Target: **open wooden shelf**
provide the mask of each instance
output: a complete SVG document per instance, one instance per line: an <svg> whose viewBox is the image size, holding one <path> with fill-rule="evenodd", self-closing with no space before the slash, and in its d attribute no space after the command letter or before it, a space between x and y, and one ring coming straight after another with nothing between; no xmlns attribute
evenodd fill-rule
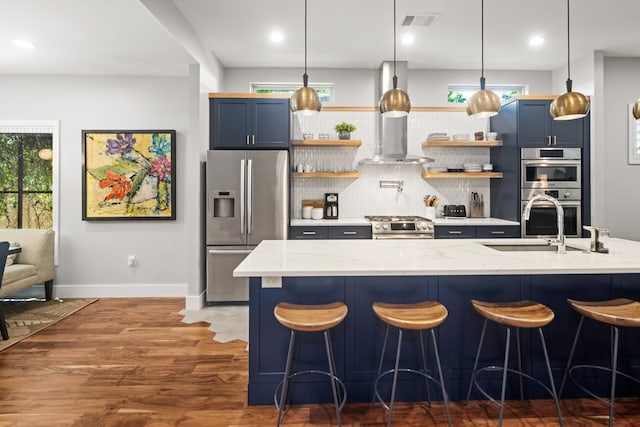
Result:
<svg viewBox="0 0 640 427"><path fill-rule="evenodd" d="M294 146L312 146L343 147L358 147L362 144L362 140L327 140L314 139L310 140L292 140L291 145Z"/></svg>
<svg viewBox="0 0 640 427"><path fill-rule="evenodd" d="M293 172L292 175L295 178L357 178L361 177L362 173L357 171L355 172L301 172L303 173L297 172Z"/></svg>
<svg viewBox="0 0 640 427"><path fill-rule="evenodd" d="M422 143L422 148L429 147L494 147L503 146L502 141L498 140L494 141L488 141L462 140L464 141L456 140L449 141L426 141Z"/></svg>
<svg viewBox="0 0 640 427"><path fill-rule="evenodd" d="M423 179L432 178L453 178L457 179L464 178L502 178L503 176L502 172L423 172L421 176Z"/></svg>

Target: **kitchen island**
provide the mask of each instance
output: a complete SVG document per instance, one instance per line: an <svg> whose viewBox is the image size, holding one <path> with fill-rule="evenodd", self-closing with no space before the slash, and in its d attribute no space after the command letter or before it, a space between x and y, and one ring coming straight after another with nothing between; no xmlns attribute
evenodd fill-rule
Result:
<svg viewBox="0 0 640 427"><path fill-rule="evenodd" d="M601 300L617 297L640 299L640 242L612 239L608 242L610 254L588 252L589 239L567 239L568 252L561 255L551 251L527 250L500 250L486 245L520 245L527 243L545 246L542 239L512 239L488 240L471 239L467 240L371 240L263 241L234 271L235 276L250 277L249 404L269 404L273 402L273 391L282 377L289 334L273 317L273 308L280 301L311 304L344 301L349 309L348 317L331 332L338 370L347 387L349 401L369 401L385 330L371 310L373 302L407 303L430 299L439 301L447 307L450 315L437 331L447 391L453 400L464 399L483 322L470 305L470 300L503 301L533 299L549 306L555 313L555 319L545 330L553 370L557 381L561 380L579 316L566 304L566 298ZM608 364L609 336L607 327L589 322L575 356L576 363ZM292 386L293 402L321 402L330 400L330 389L325 377L307 379L300 387ZM537 337L525 332L522 336L523 369L536 377L546 378ZM301 338L302 346L297 368L326 367L322 338L309 335ZM634 375L640 374L640 347L634 330L622 334L620 368ZM489 326L481 363L496 362L503 349L504 329ZM399 400L425 400L424 382L419 378L401 377L398 393ZM415 366L419 358L418 339L411 338L403 347L403 363ZM606 380L586 372L581 376L588 384L606 387ZM499 384L499 376L487 376L483 383L490 390ZM581 395L577 388L570 383L562 397ZM527 391L529 397L545 397L537 387L531 386ZM633 393L621 381L618 395ZM438 399L437 391L434 386L431 390L432 398ZM386 358L390 361L393 356L389 350ZM582 345L588 341L588 350Z"/></svg>

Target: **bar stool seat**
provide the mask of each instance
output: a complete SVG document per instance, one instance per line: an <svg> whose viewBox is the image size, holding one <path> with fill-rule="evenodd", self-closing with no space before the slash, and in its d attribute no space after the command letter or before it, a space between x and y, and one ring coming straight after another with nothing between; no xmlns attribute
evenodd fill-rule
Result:
<svg viewBox="0 0 640 427"><path fill-rule="evenodd" d="M401 304L393 304L378 302L373 303L372 309L379 319L387 325L383 346L373 392L372 404L377 398L389 412L387 425L391 427L398 374L400 372L408 372L420 375L426 379L427 397L430 403L429 387L428 382L430 380L440 386L444 401L446 414L449 427L451 424L448 403L448 396L446 392L434 329L445 321L448 315L448 311L444 305L434 301L425 301L417 303ZM403 334L403 330L419 331L420 337L420 342L423 370L419 370L399 367ZM394 368L382 373L383 363L389 336L390 327L398 328L398 341ZM428 374L425 355L423 334L423 330L429 330L431 334L435 358L438 371L439 380ZM393 373L393 378L390 402L386 404L378 390L379 382L383 377Z"/></svg>
<svg viewBox="0 0 640 427"><path fill-rule="evenodd" d="M605 301L580 301L567 299L568 303L577 311L581 314L594 320L611 325L626 327L640 327L640 302L622 298Z"/></svg>
<svg viewBox="0 0 640 427"><path fill-rule="evenodd" d="M618 360L619 327L640 327L640 302L624 298L602 301L582 301L567 299L568 304L581 315L567 364L560 391L562 394L567 377L583 391L609 407L609 426L613 426L614 420L614 412L616 377L621 376L640 384L640 379L631 376L618 370L617 364ZM585 317L609 325L612 332L611 367L588 364L577 365L571 366L572 360ZM611 373L610 399L602 398L583 386L573 375L574 370L586 368L596 369Z"/></svg>
<svg viewBox="0 0 640 427"><path fill-rule="evenodd" d="M279 322L284 326L297 331L310 332L317 332L327 330L336 326L342 322L348 313L348 309L346 305L340 302L321 305L303 305L287 303L279 303L274 309L274 315Z"/></svg>
<svg viewBox="0 0 640 427"><path fill-rule="evenodd" d="M342 426L340 412L346 402L347 395L345 385L337 376L334 355L330 337L329 330L338 325L344 320L348 312L347 306L341 302L317 305L304 305L281 302L274 307L274 315L278 322L290 330L290 339L283 379L278 385L274 393L274 401L278 411L277 426L279 426L282 418L282 414L286 401L289 381L296 376L308 374L317 374L329 376L330 380L338 424ZM292 366L296 332L323 332L329 372L315 369L292 372Z"/></svg>
<svg viewBox="0 0 640 427"><path fill-rule="evenodd" d="M548 324L553 320L554 316L553 311L544 305L536 302L527 300L521 301L500 303L472 300L471 302L475 310L484 317L497 323L512 327L523 328L539 328Z"/></svg>
<svg viewBox="0 0 640 427"><path fill-rule="evenodd" d="M487 398L500 407L498 426L502 425L504 412L506 389L506 381L508 372L518 375L520 380L520 388L521 400L523 397L523 386L522 379L526 378L538 384L550 393L554 400L560 425L563 425L559 402L555 387L542 327L551 323L554 318L554 312L546 306L535 301L527 300L508 302L487 302L475 300L471 300L472 307L484 318L484 322L465 403L469 400L473 385ZM540 380L529 375L523 371L520 344L520 335L518 330L522 329L538 329L550 384L546 385ZM504 361L503 367L493 365L478 368L479 358L482 348L488 320L506 326L506 337ZM500 402L492 397L478 384L477 377L479 373L485 371L502 371L502 381ZM511 335L511 328L516 328L516 337L518 369L509 368L508 364Z"/></svg>

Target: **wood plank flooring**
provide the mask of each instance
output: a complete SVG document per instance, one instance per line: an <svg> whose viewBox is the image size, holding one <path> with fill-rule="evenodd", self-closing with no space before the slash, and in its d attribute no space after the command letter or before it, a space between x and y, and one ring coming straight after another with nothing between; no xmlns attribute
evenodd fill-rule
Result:
<svg viewBox="0 0 640 427"><path fill-rule="evenodd" d="M0 353L0 427L11 426L127 426L225 426L242 427L275 425L276 411L273 406L246 406L247 362L246 342L239 341L222 344L212 341L213 334L205 323L184 324L180 312L185 300L173 298L140 298L136 299L102 299L56 324ZM551 400L510 402L506 410L504 426L558 426ZM442 403L434 403L430 409L423 404L398 404L394 413L394 426L445 426L446 422ZM600 426L606 424L608 409L600 403L585 399L562 401L565 426ZM466 406L461 402L452 402L451 411L454 426L495 426L499 410L488 402L472 402ZM336 425L335 415L330 405L304 405L288 409L283 424L289 426L313 426ZM368 404L347 404L343 412L343 426L385 426L385 413L379 405L372 409ZM640 403L632 398L616 403L616 426L640 426Z"/></svg>

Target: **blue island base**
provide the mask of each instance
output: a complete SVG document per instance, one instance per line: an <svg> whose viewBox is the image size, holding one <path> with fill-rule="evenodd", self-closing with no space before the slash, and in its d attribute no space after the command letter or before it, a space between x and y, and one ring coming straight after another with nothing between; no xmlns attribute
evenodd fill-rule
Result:
<svg viewBox="0 0 640 427"><path fill-rule="evenodd" d="M261 288L261 277L252 277L250 281L250 328L248 401L250 405L273 404L273 393L283 375L289 337L289 331L277 322L273 315L274 306L283 301L300 304L321 304L342 300L350 310L344 322L331 331L338 373L347 388L348 402L369 402L372 397L372 390L384 338L385 327L371 309L374 302L409 303L430 300L439 301L447 307L449 316L436 332L447 392L451 400L465 400L483 320L472 308L469 300L499 301L534 300L549 306L556 313L553 322L544 329L553 374L558 388L562 379L579 316L566 302L567 298L582 300L604 300L621 297L640 300L640 274L602 274L597 275L512 275L434 276L282 277L282 288ZM574 358L576 364L588 363L610 366L610 340L609 327L587 319ZM297 335L294 369L326 369L326 356L322 334L303 333ZM332 403L331 385L325 376L304 377L292 384L289 395L292 403ZM536 330L521 330L523 370L546 384L548 379ZM619 369L635 377L640 377L640 344L636 330L626 327L621 334ZM479 365L502 364L506 329L490 321ZM398 386L397 401L423 401L427 399L424 379L418 375L402 374ZM403 343L400 366L417 369L421 361L418 334L408 333ZM584 384L603 396L608 396L609 377L606 372L581 370L579 378ZM500 373L483 373L480 380L483 388L495 397L499 396ZM545 390L537 384L525 380L525 398L549 398ZM637 396L640 392L636 384L620 379L616 396ZM385 357L384 370L392 368L397 335L392 335ZM508 381L507 399L519 398L518 376L512 375ZM573 384L569 382L560 398L588 397ZM427 346L430 376L437 377L432 348ZM443 400L436 385L430 384L431 400ZM517 366L515 344L509 366ZM383 397L388 395L390 379L381 388ZM485 399L475 388L471 395L471 399Z"/></svg>

